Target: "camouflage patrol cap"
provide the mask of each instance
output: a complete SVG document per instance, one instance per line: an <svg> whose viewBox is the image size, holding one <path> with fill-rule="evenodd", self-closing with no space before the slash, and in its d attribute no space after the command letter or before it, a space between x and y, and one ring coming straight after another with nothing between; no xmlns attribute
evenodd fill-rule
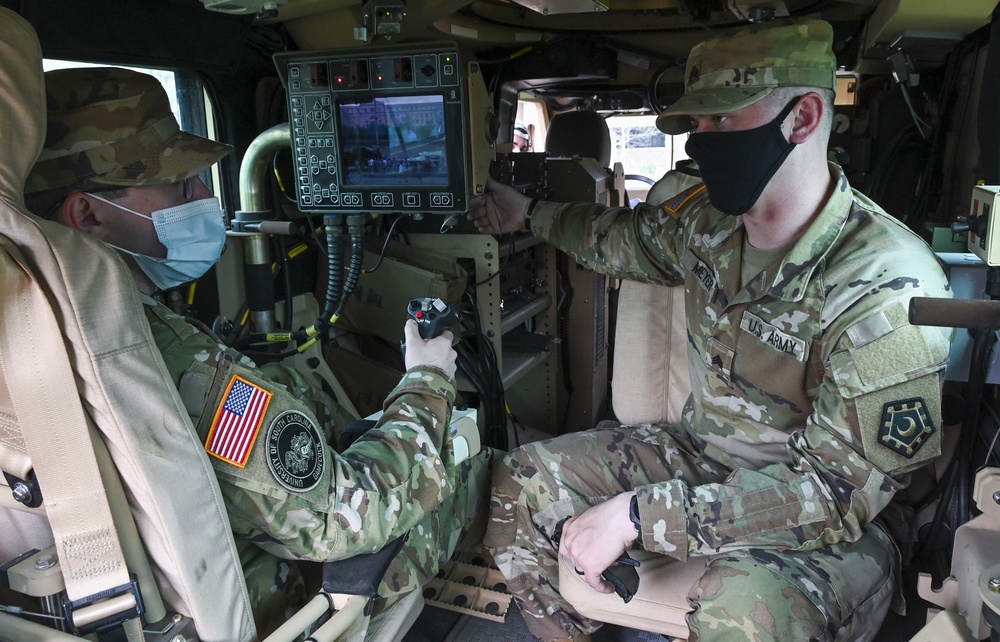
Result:
<svg viewBox="0 0 1000 642"><path fill-rule="evenodd" d="M120 68L99 67L63 69L46 72L47 134L43 149L26 182L24 193L33 193L74 184L86 179L98 184L123 187L140 185L173 183L197 174L226 155L231 147L181 131L170 107L167 95L159 81L150 75Z"/></svg>
<svg viewBox="0 0 1000 642"><path fill-rule="evenodd" d="M685 95L657 117L656 126L666 134L681 134L691 129L689 116L693 114L715 114L731 112L749 106L770 94L774 88L786 86L814 87L835 90L837 62L832 50L833 30L829 23L819 20L803 20L788 23L753 26L713 38L694 46L687 61L685 77Z"/></svg>

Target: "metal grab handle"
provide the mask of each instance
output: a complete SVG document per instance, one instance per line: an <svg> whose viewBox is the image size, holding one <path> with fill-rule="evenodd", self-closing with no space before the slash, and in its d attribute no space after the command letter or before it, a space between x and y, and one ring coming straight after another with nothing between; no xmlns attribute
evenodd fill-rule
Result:
<svg viewBox="0 0 1000 642"><path fill-rule="evenodd" d="M915 297L910 300L908 316L909 322L914 325L992 330L1000 328L1000 301L969 299L955 299L928 297Z"/></svg>

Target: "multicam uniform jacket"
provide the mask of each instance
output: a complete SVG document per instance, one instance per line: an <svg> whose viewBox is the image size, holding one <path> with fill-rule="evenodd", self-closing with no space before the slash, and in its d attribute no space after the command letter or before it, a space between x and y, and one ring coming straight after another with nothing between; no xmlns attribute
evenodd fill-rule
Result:
<svg viewBox="0 0 1000 642"><path fill-rule="evenodd" d="M211 459L227 506L259 634L264 635L286 620L303 599L306 588L295 560L334 561L376 551L405 533L408 538L379 581L378 596L390 599L417 589L432 578L484 512L493 454L488 448L457 465L447 425L455 394L454 381L436 367L416 367L407 372L385 402L383 418L341 454L329 446L353 417L298 372L280 364L255 365L250 359L218 343L154 300L146 298L144 308L155 341ZM218 438L228 427L243 426L245 448L231 448Z"/></svg>
<svg viewBox="0 0 1000 642"><path fill-rule="evenodd" d="M537 203L530 221L532 231L596 271L641 281L685 287L692 392L679 427L709 459L730 472L724 482L691 487L677 478L637 489L643 548L679 558L744 548L809 549L861 537L863 526L877 516L907 482L907 473L934 458L941 451L940 390L951 330L913 326L907 322L908 299L915 296L951 297L946 278L926 244L849 185L839 167L831 165L834 188L826 206L778 264L746 281L740 274L745 233L741 217L726 216L711 207L703 186L695 186L658 207L642 204L634 210L582 204Z"/></svg>
<svg viewBox="0 0 1000 642"><path fill-rule="evenodd" d="M206 441L225 413L237 404L236 385L248 395L270 394L258 419L245 457L228 451L214 453L211 444L206 444L223 491L234 531L281 558L324 561L373 552L413 528L452 493L455 476L454 452L445 437L455 392L453 381L436 367L413 368L387 398L383 419L343 455L326 446L329 431L316 418L317 414L346 416L331 399L309 384L299 373L274 363L258 370L249 359L219 344L164 307L147 303L145 307L155 340L202 439Z"/></svg>

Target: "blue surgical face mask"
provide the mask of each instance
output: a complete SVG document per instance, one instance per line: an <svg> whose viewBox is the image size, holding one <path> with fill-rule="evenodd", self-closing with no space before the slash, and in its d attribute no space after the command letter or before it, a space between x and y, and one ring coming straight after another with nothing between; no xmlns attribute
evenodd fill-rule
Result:
<svg viewBox="0 0 1000 642"><path fill-rule="evenodd" d="M167 249L167 258L156 258L112 246L134 257L139 267L158 288L165 290L202 277L219 259L226 243L226 230L223 214L217 198L206 198L163 209L153 211L149 216L124 207L91 192L92 197L138 217L152 220L158 239Z"/></svg>

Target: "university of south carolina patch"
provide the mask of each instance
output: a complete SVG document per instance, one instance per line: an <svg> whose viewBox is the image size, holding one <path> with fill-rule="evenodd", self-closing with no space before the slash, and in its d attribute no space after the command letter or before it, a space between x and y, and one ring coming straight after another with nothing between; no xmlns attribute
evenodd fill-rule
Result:
<svg viewBox="0 0 1000 642"><path fill-rule="evenodd" d="M884 404L879 436L879 440L881 444L907 458L911 458L934 433L935 429L924 400L920 397Z"/></svg>
<svg viewBox="0 0 1000 642"><path fill-rule="evenodd" d="M235 374L220 401L205 443L205 449L211 455L221 460L241 468L246 466L265 416L266 411L273 394L261 387Z"/></svg>
<svg viewBox="0 0 1000 642"><path fill-rule="evenodd" d="M276 417L269 425L266 438L266 450L268 466L276 479L283 487L294 492L305 492L315 487L323 476L325 463L321 433L313 421L303 413L293 410L287 410Z"/></svg>

